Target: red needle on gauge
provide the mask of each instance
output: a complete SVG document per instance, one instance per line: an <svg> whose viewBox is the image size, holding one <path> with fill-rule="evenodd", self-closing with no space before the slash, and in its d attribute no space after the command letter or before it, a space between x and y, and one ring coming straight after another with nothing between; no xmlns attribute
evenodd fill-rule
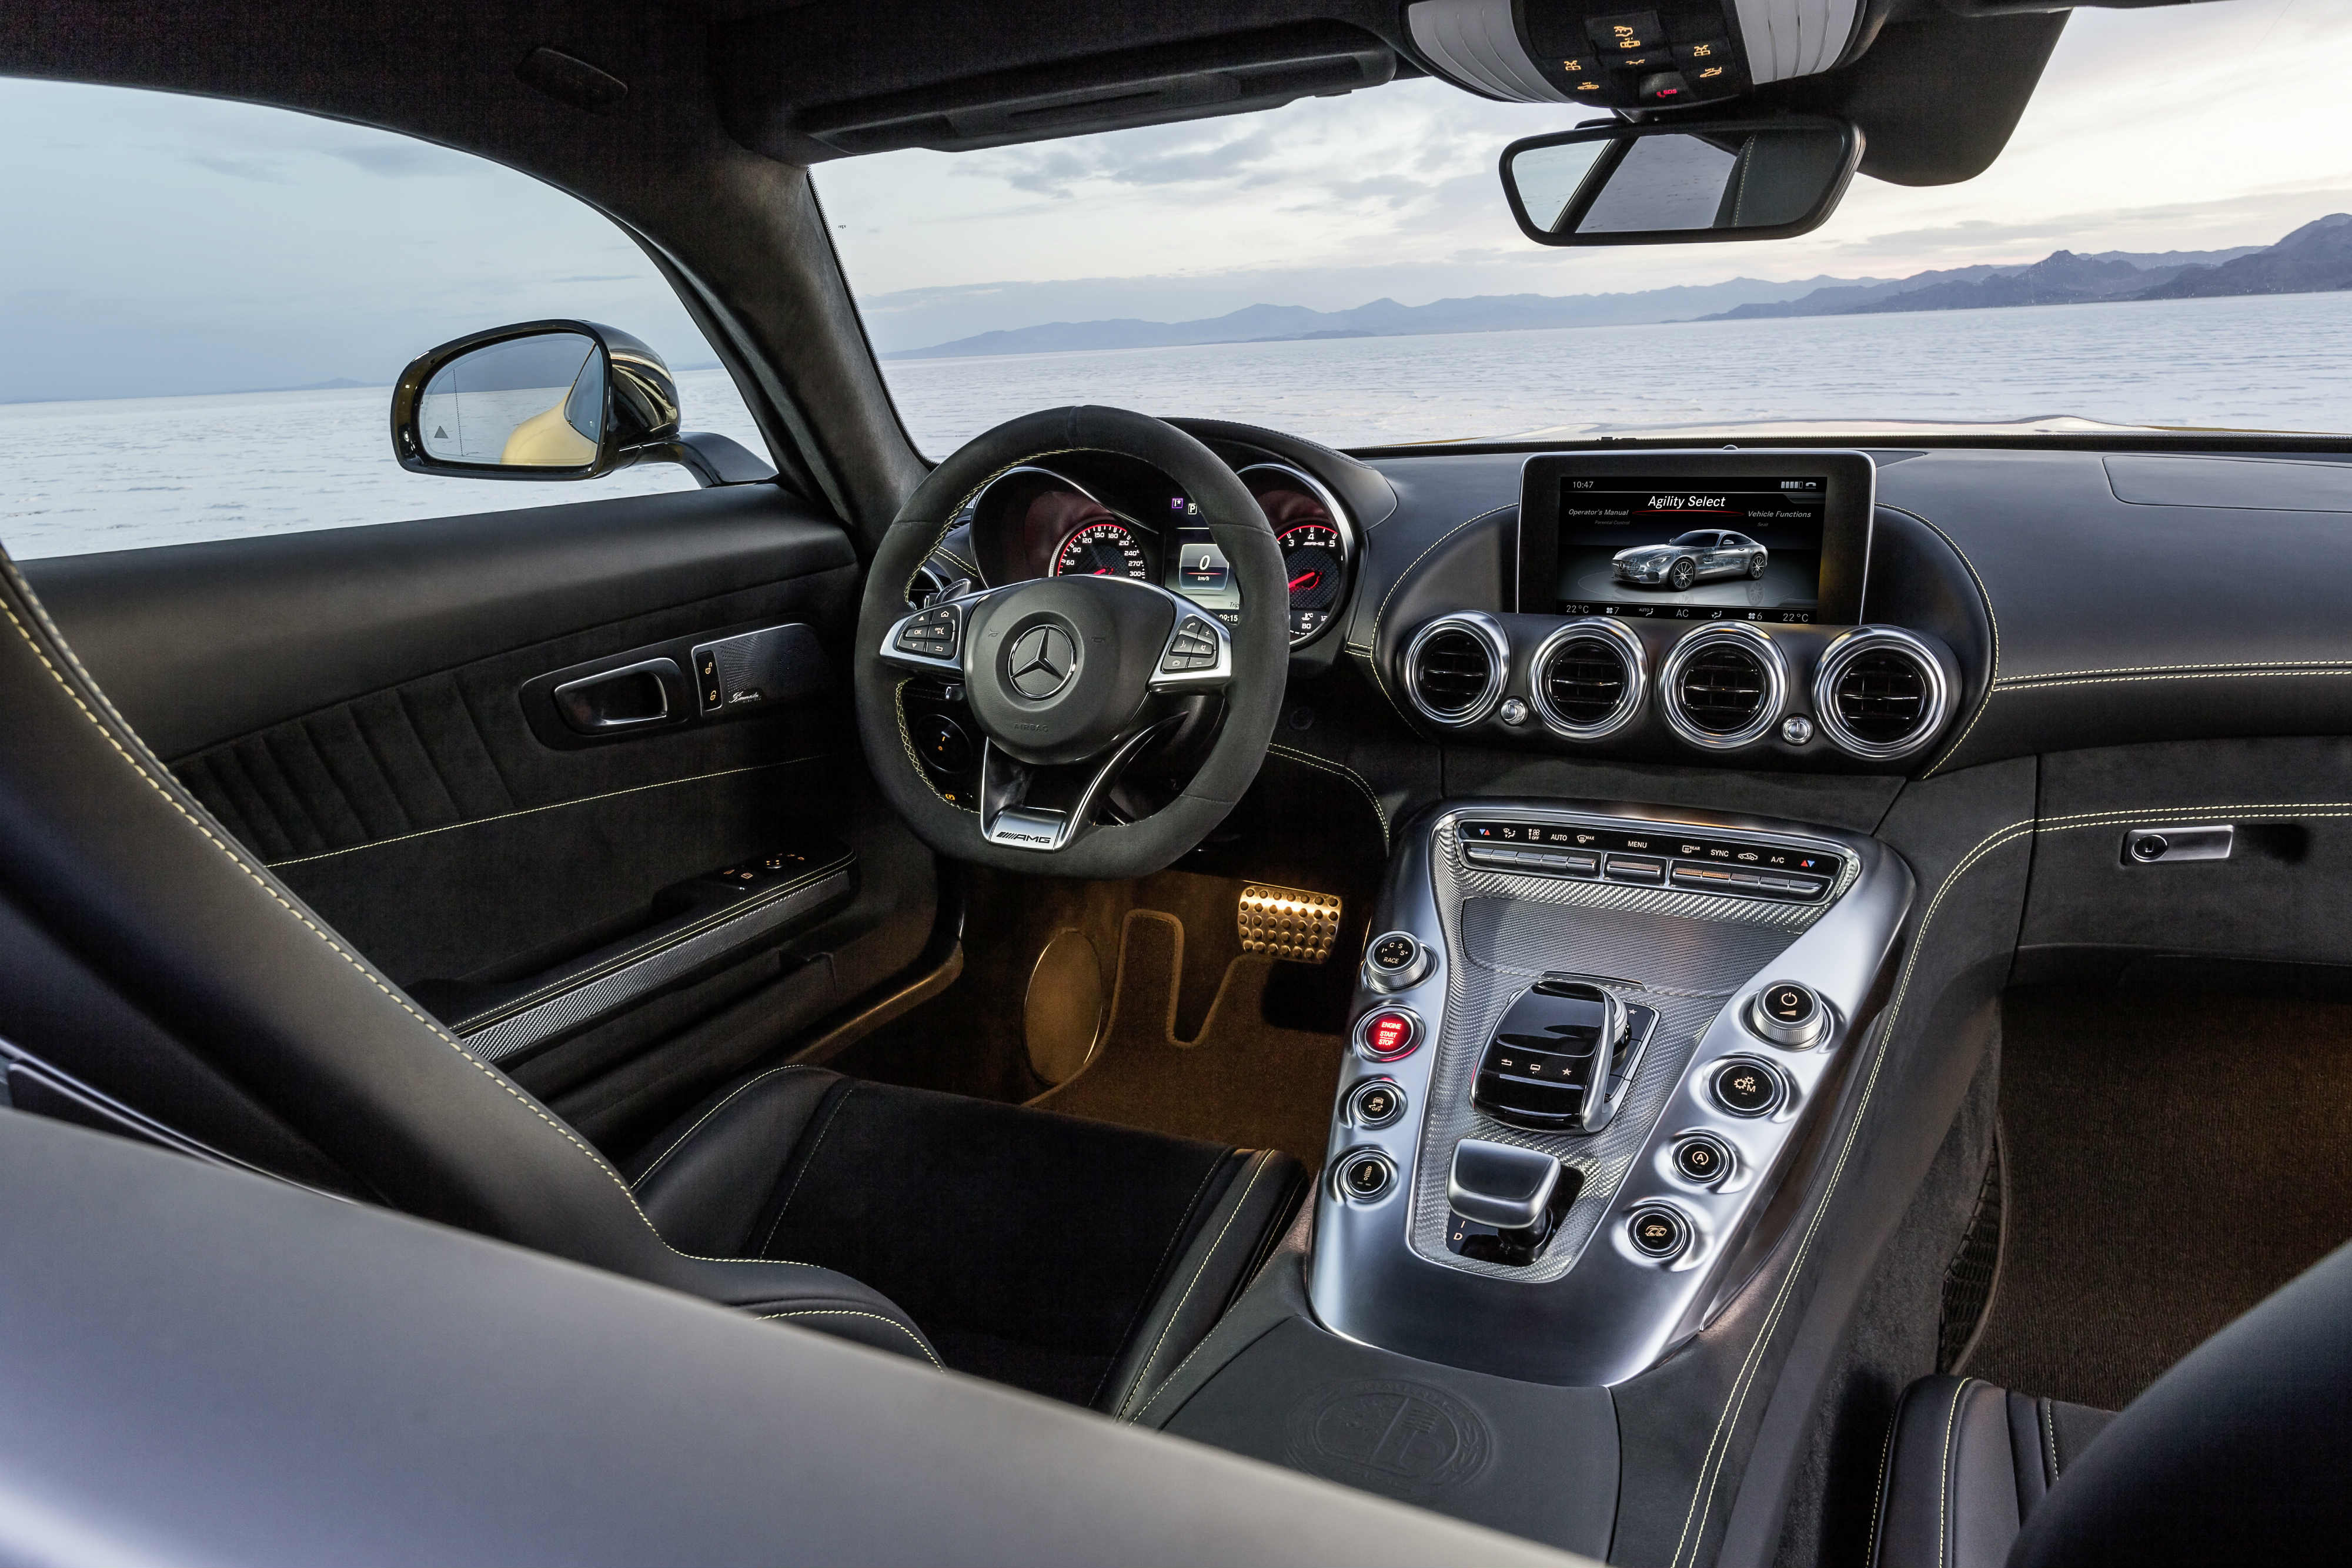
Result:
<svg viewBox="0 0 2352 1568"><path fill-rule="evenodd" d="M1319 580L1319 570L1311 569L1291 580L1288 585L1289 591L1295 592L1305 587L1311 587Z"/></svg>

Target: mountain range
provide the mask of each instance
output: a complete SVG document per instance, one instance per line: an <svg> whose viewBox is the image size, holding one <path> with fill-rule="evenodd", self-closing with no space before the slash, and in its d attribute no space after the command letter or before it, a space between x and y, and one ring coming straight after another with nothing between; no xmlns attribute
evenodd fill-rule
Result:
<svg viewBox="0 0 2352 1568"><path fill-rule="evenodd" d="M2305 225L2271 246L2195 252L2080 254L2062 249L2038 262L1932 270L1896 279L1819 277L1785 283L1749 278L1621 294L1563 296L1520 294L1442 299L1416 308L1385 298L1350 309L1328 312L1297 306L1253 305L1218 317L1170 323L1129 319L1055 323L996 331L883 355L891 360L988 356L1260 341L1442 334L1687 321L1790 318L2352 289L2352 214L2338 213Z"/></svg>
<svg viewBox="0 0 2352 1568"><path fill-rule="evenodd" d="M1908 312L2062 304L2352 290L2352 214L2338 213L2307 223L2272 245L2221 252L2083 255L2062 249L2030 266L1935 270L1886 284L1825 287L1791 301L1747 303L1700 319L1717 320Z"/></svg>

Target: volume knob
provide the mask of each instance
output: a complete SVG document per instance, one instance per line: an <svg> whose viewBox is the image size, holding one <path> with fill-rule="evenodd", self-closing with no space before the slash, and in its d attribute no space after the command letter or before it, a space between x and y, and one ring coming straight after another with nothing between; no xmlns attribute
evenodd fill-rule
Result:
<svg viewBox="0 0 2352 1568"><path fill-rule="evenodd" d="M1826 1006L1811 989L1793 981L1770 983L1753 998L1748 1009L1748 1024L1755 1033L1778 1045L1791 1049L1810 1046L1822 1035L1827 1015Z"/></svg>

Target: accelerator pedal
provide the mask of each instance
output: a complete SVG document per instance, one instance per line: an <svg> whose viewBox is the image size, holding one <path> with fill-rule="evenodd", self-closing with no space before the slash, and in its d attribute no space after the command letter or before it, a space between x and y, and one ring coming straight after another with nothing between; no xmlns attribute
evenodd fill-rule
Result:
<svg viewBox="0 0 2352 1568"><path fill-rule="evenodd" d="M1245 884L1239 900L1237 921L1243 952L1298 963L1320 965L1330 956L1339 932L1342 905L1340 897L1311 891L1267 884Z"/></svg>

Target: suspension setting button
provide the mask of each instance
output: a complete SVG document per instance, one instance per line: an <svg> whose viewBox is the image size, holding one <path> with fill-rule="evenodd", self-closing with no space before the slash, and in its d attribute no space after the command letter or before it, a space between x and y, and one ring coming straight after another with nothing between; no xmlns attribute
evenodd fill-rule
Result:
<svg viewBox="0 0 2352 1568"><path fill-rule="evenodd" d="M1777 1108L1782 1097L1782 1086L1778 1073L1761 1062L1734 1058L1715 1069L1708 1081L1712 1096L1723 1109L1739 1117L1765 1116Z"/></svg>

